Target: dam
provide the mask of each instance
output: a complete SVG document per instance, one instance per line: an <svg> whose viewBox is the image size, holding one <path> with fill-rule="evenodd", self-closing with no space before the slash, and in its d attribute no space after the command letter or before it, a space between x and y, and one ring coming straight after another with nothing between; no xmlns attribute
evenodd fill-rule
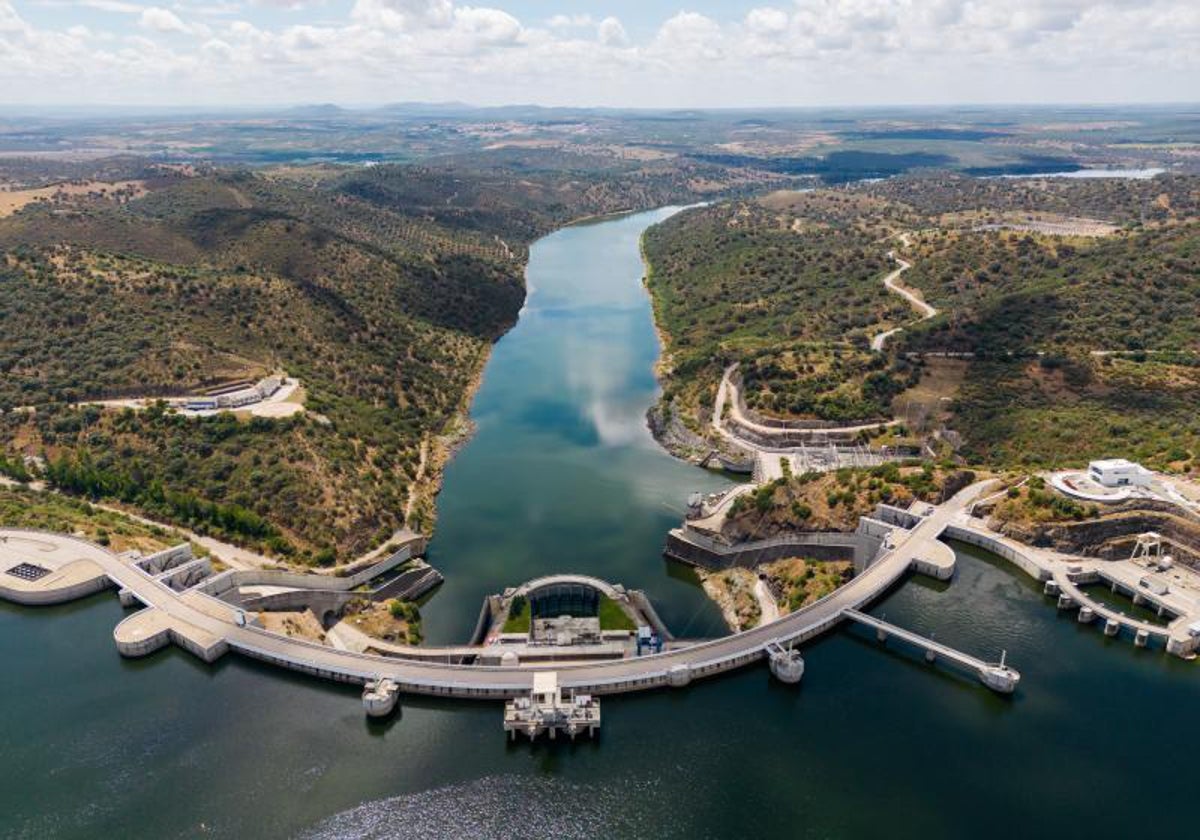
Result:
<svg viewBox="0 0 1200 840"><path fill-rule="evenodd" d="M535 691L539 680L545 679L546 667L492 666L454 663L464 655L464 648L425 647L413 650L411 658L386 657L331 648L305 640L267 632L247 621L245 610L207 594L201 585L176 591L151 563L126 561L97 546L67 537L12 531L0 533L11 563L35 544L53 544L57 553L69 559L59 570L23 586L37 592L41 603L76 598L82 575L90 592L102 587L97 581L109 581L145 607L119 623L113 635L121 654L138 658L174 642L210 663L230 651L330 680L359 683L388 679L400 692L472 699L509 699ZM982 481L963 490L906 528L898 526L887 537L880 555L848 583L817 602L752 629L724 637L651 654L605 661L554 665L554 685L582 694L607 694L683 685L749 664L765 657L769 646L805 642L825 632L896 584L909 570L922 569L941 579L951 575L955 556L939 539L950 523L965 516L968 507L988 484ZM588 582L567 578L535 585L528 593L553 592L554 610L563 611L562 599L583 600Z"/></svg>

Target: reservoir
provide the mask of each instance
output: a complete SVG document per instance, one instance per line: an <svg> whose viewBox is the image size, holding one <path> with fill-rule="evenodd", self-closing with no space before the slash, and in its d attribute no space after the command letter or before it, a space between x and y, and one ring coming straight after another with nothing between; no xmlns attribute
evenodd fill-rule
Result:
<svg viewBox="0 0 1200 840"><path fill-rule="evenodd" d="M990 660L1004 648L1024 679L1011 699L924 663L919 655L878 645L871 633L848 626L804 648L807 669L800 687L780 685L763 664L686 688L605 698L605 729L595 741L508 744L500 728L500 705L403 697L400 715L382 724L364 720L358 688L327 684L229 655L212 667L173 647L144 660L121 660L110 633L124 613L111 593L65 607L33 610L0 602L0 653L6 669L0 703L0 837L308 837L317 838L674 837L893 838L1052 836L1129 837L1147 828L1190 837L1195 821L1191 780L1178 758L1196 754L1200 677L1195 664L1108 638L1056 610L1033 581L990 556L958 546L959 571L948 585L912 578L870 610L892 622ZM658 350L637 247L641 231L671 211L657 211L568 228L534 244L528 274L531 293L518 325L497 344L471 412L478 431L448 468L430 559L448 578L424 608L426 635L433 643L465 641L485 595L550 571L579 571L645 590L677 636L721 633L721 619L686 569L669 565L659 556L667 529L679 521L688 492L720 488L727 480L670 458L650 438L643 415L658 393L652 370Z"/></svg>

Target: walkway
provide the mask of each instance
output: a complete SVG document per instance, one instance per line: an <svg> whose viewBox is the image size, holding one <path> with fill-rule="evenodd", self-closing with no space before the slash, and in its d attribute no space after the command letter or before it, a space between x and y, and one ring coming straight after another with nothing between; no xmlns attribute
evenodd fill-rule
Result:
<svg viewBox="0 0 1200 840"><path fill-rule="evenodd" d="M246 623L245 613L230 605L195 590L180 594L111 553L102 551L92 558L110 578L148 607L128 617L113 631L120 650L130 656L149 653L172 641L211 661L230 648L245 655L332 680L358 683L377 676L390 677L406 692L474 698L505 698L530 690L536 668L471 666L452 664L463 652L462 647L413 649L412 655L430 658L417 661L362 654L269 633ZM960 492L909 531L897 528L893 533L894 545L852 581L814 604L745 632L664 653L613 661L556 665L562 687L592 693L609 693L685 684L692 679L715 674L759 660L769 642L802 642L829 630L841 620L846 609L858 609L880 596L910 569L953 560L953 553L937 539L950 521L962 512L988 483L982 482Z"/></svg>
<svg viewBox="0 0 1200 840"><path fill-rule="evenodd" d="M894 636L935 655L939 658L951 662L971 671L982 672L993 664L990 663L880 619L852 609L847 609L844 613L845 617L854 622L873 629L884 639Z"/></svg>

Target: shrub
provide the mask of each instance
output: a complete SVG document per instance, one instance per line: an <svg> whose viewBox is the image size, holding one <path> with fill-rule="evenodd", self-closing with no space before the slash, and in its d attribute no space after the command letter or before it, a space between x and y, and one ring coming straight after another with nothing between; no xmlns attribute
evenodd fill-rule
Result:
<svg viewBox="0 0 1200 840"><path fill-rule="evenodd" d="M314 561L317 565L325 567L335 565L337 558L336 550L331 547L326 547L319 550L314 556Z"/></svg>

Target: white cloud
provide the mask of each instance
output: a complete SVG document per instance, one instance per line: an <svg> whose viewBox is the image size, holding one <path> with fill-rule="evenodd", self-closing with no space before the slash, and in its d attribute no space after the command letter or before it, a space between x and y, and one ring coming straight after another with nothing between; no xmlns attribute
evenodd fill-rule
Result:
<svg viewBox="0 0 1200 840"><path fill-rule="evenodd" d="M746 28L754 34L775 34L784 32L788 27L790 19L786 12L778 8L769 7L752 9L746 16Z"/></svg>
<svg viewBox="0 0 1200 840"><path fill-rule="evenodd" d="M6 0L0 0L0 33L22 33L27 30L27 26L17 13L14 7Z"/></svg>
<svg viewBox="0 0 1200 840"><path fill-rule="evenodd" d="M186 33L190 31L188 26L172 11L159 7L150 7L143 10L140 16L139 25L142 29L160 33Z"/></svg>
<svg viewBox="0 0 1200 840"><path fill-rule="evenodd" d="M674 54L683 61L690 61L699 58L711 60L721 57L724 34L717 22L707 16L693 12L681 11L664 22L660 28L652 46L660 54Z"/></svg>
<svg viewBox="0 0 1200 840"><path fill-rule="evenodd" d="M522 33L521 23L514 17L500 9L469 7L454 9L453 20L455 30L479 45L492 44L510 44L516 41Z"/></svg>
<svg viewBox="0 0 1200 840"><path fill-rule="evenodd" d="M122 0L80 0L79 5L89 8L121 14L137 14L141 12L146 8L144 5L126 2L122 2Z"/></svg>
<svg viewBox="0 0 1200 840"><path fill-rule="evenodd" d="M597 26L597 36L602 45L617 47L628 45L629 39L626 31L619 19L610 16L603 19Z"/></svg>
<svg viewBox="0 0 1200 840"><path fill-rule="evenodd" d="M0 89L33 102L78 102L119 91L141 102L207 101L214 103L293 100L387 101L402 98L626 105L797 105L896 102L1192 99L1200 86L1200 1L1188 0L769 0L736 20L684 11L663 16L647 36L633 38L616 17L558 15L526 24L504 8L507 0L479 0L479 6L442 0L356 0L347 8L319 0L282 18L278 13L231 21L239 5L231 0L172 0L171 8L114 0L41 0L60 5L54 27L37 27L21 18L11 0L0 0ZM108 22L73 20L68 10L81 4L115 13ZM293 0L245 0L289 6Z"/></svg>

